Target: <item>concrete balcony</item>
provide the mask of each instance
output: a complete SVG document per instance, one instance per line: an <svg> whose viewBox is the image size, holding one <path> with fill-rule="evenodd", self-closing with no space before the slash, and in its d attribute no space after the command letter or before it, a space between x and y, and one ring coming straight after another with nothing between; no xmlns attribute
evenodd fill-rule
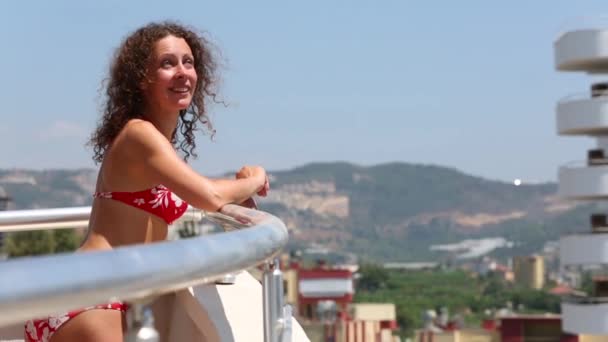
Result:
<svg viewBox="0 0 608 342"><path fill-rule="evenodd" d="M560 263L565 266L578 265L595 265L608 264L608 234L581 234L579 235L573 235L562 237L560 240Z"/></svg>
<svg viewBox="0 0 608 342"><path fill-rule="evenodd" d="M571 164L566 166L560 167L558 174L558 183L559 181L558 195L565 198L581 200L597 200L608 199L608 165L589 166L582 164Z"/></svg>
<svg viewBox="0 0 608 342"><path fill-rule="evenodd" d="M608 335L608 303L601 303L563 302L561 306L562 310L562 327L565 332L576 334L603 335Z"/></svg>
<svg viewBox="0 0 608 342"><path fill-rule="evenodd" d="M563 71L583 71L593 73L603 73L608 71L608 29L599 29L590 28L586 29L580 29L566 32L560 35L554 43L554 49L555 69Z"/></svg>
<svg viewBox="0 0 608 342"><path fill-rule="evenodd" d="M556 121L558 134L565 135L593 135L608 134L608 96L591 97L586 95L580 95L570 96L562 100L557 104L556 113Z"/></svg>

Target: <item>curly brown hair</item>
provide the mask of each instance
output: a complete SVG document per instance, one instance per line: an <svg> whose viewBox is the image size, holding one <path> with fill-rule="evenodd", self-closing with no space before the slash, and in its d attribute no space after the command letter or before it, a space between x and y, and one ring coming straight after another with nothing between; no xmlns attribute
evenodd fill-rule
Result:
<svg viewBox="0 0 608 342"><path fill-rule="evenodd" d="M184 160L188 159L190 155L196 157L194 150L196 146L194 133L197 129L197 123L201 122L213 136L214 130L206 111L206 105L208 98L216 102L217 66L210 43L201 35L194 30L174 22L151 23L140 28L127 37L116 51L113 61L110 66L109 76L102 84L107 84L105 90L105 102L102 109L102 116L97 128L93 133L89 141L89 145L93 146L94 154L93 159L97 162L101 162L107 150L114 139L129 120L135 118L141 118L143 114L144 95L140 86L147 77L147 68L153 56L154 45L157 41L170 35L184 39L192 51L194 59L194 65L198 80L190 106L186 109L180 111L180 118L176 130L173 134L172 143L184 153Z"/></svg>

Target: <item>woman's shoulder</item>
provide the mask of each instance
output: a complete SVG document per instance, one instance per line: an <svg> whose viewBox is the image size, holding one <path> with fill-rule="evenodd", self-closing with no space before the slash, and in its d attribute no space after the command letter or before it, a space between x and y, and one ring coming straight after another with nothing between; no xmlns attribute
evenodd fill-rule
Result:
<svg viewBox="0 0 608 342"><path fill-rule="evenodd" d="M140 119L131 119L126 123L121 131L117 137L117 140L123 143L134 144L144 144L155 141L162 135L153 124L148 121Z"/></svg>
<svg viewBox="0 0 608 342"><path fill-rule="evenodd" d="M121 135L134 136L150 134L160 134L154 125L150 122L146 120L140 119L130 119L124 126L121 132Z"/></svg>
<svg viewBox="0 0 608 342"><path fill-rule="evenodd" d="M162 144L164 137L156 128L153 124L148 121L140 119L130 119L125 125L115 140L113 148L130 152L130 154L136 153L137 154L163 148Z"/></svg>

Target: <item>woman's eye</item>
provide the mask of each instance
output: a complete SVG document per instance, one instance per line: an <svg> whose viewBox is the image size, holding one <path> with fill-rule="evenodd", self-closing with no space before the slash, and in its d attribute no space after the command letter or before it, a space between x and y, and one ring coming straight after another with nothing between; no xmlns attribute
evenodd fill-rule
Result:
<svg viewBox="0 0 608 342"><path fill-rule="evenodd" d="M164 67L171 66L171 61L167 59L161 61L161 66Z"/></svg>
<svg viewBox="0 0 608 342"><path fill-rule="evenodd" d="M187 59L184 61L184 65L185 64L193 65L194 63L193 59Z"/></svg>

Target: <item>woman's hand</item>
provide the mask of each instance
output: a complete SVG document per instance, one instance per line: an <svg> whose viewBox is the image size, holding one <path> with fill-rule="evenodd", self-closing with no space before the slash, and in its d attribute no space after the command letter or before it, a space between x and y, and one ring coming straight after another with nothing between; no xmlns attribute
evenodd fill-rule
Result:
<svg viewBox="0 0 608 342"><path fill-rule="evenodd" d="M236 179L251 178L258 180L259 184L255 192L260 196L266 196L269 190L269 182L268 177L265 170L261 167L257 166L243 166L236 174Z"/></svg>
<svg viewBox="0 0 608 342"><path fill-rule="evenodd" d="M256 189L256 193L260 196L266 196L269 189L269 181L267 175L265 171L262 167L256 166L243 166L236 174L236 179L251 178L257 178L261 185ZM252 196L239 204L242 206L253 209L257 209L257 205Z"/></svg>
<svg viewBox="0 0 608 342"><path fill-rule="evenodd" d="M239 204L241 206L252 209L258 209L257 204L253 197L251 197Z"/></svg>

